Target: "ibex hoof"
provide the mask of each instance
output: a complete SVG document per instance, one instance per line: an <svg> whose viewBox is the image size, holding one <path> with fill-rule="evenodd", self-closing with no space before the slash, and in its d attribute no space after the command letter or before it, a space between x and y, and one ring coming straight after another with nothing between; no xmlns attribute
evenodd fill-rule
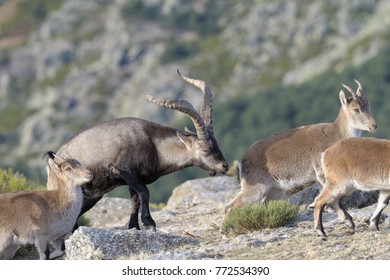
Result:
<svg viewBox="0 0 390 280"><path fill-rule="evenodd" d="M327 240L327 236L325 232L323 230L317 229L317 235L323 239L323 240Z"/></svg>
<svg viewBox="0 0 390 280"><path fill-rule="evenodd" d="M374 231L379 231L379 228L378 224L377 224L374 222L370 222L370 229Z"/></svg>
<svg viewBox="0 0 390 280"><path fill-rule="evenodd" d="M315 206L315 202L314 202L310 204L306 204L305 209L306 210L313 210Z"/></svg>
<svg viewBox="0 0 390 280"><path fill-rule="evenodd" d="M49 257L49 259L53 259L63 256L65 252L61 250L57 250L53 252L52 252Z"/></svg>
<svg viewBox="0 0 390 280"><path fill-rule="evenodd" d="M145 230L149 231L153 231L156 232L156 227L154 226L145 226Z"/></svg>

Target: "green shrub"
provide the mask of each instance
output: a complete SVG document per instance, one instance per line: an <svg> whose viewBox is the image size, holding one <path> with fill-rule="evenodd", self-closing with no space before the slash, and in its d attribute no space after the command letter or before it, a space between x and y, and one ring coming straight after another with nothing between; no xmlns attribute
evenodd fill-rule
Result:
<svg viewBox="0 0 390 280"><path fill-rule="evenodd" d="M91 226L91 222L90 219L83 215L79 217L77 221L77 225L80 227L81 226Z"/></svg>
<svg viewBox="0 0 390 280"><path fill-rule="evenodd" d="M232 234L237 235L247 233L256 230L261 230L267 228L273 228L283 226L293 219L297 214L300 207L287 201L281 200L276 200L274 201L270 201L264 204L251 204L240 208L236 208L231 211L223 222L221 228L222 233L227 234Z"/></svg>
<svg viewBox="0 0 390 280"><path fill-rule="evenodd" d="M7 170L0 169L0 193L11 192L30 190L39 189L43 189L43 187L40 187L30 182L28 182L26 178L22 175L18 173L14 173L12 169L10 168Z"/></svg>

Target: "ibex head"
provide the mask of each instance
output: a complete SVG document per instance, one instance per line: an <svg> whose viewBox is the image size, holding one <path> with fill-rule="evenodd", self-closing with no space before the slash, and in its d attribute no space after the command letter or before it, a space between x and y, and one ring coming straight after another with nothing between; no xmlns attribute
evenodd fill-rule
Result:
<svg viewBox="0 0 390 280"><path fill-rule="evenodd" d="M340 101L345 112L347 117L352 120L355 129L364 130L372 132L376 130L377 126L376 122L370 111L370 105L367 99L364 95L362 86L359 81L355 80L358 86L356 93L349 87L344 84L341 85L348 90L353 96L347 99L343 91L340 91Z"/></svg>
<svg viewBox="0 0 390 280"><path fill-rule="evenodd" d="M80 162L74 159L65 159L57 155L53 151L48 151L46 155L48 156L48 166L47 170L49 177L52 171L56 176L58 178L66 183L66 185L75 186L79 186L91 181L93 177L92 172L82 166Z"/></svg>
<svg viewBox="0 0 390 280"><path fill-rule="evenodd" d="M212 103L212 94L210 89L204 81L194 79L184 76L177 70L178 74L184 81L197 87L203 92L203 99L201 104L200 115L190 103L185 100L163 100L150 96L146 96L148 100L157 105L176 110L186 114L190 117L196 129L196 133L191 132L186 129L186 133L177 132L177 135L192 156L194 165L198 166L203 169L209 172L209 175L213 176L218 172L225 173L228 169L228 165L218 145L217 139L214 137L213 128Z"/></svg>

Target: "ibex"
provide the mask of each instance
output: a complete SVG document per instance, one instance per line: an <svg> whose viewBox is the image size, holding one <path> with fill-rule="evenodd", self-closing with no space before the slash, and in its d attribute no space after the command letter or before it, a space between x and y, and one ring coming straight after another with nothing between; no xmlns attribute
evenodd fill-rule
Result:
<svg viewBox="0 0 390 280"><path fill-rule="evenodd" d="M376 123L370 111L369 102L363 94L363 89L360 83L355 80L358 85L356 93L349 87L342 84L353 96L347 98L341 89L339 96L341 107L338 115L334 123L322 123L296 128L275 134L252 144L242 158L239 167L239 173L241 189L237 195L225 208L226 215L232 209L246 204L263 202L267 200L280 198L283 192L301 186L309 186L317 180L322 181L318 176L321 172L321 153L339 139L360 136L362 130L374 131L377 127Z"/></svg>
<svg viewBox="0 0 390 280"><path fill-rule="evenodd" d="M120 118L101 123L85 130L77 134L58 149L57 153L62 156L74 158L78 160L93 173L94 179L83 187L84 201L80 216L94 206L102 197L106 193L118 186L127 184L129 187L131 203L131 213L128 227L140 229L138 221L138 211L141 206L141 219L145 227L157 227L149 212L149 192L146 185L152 183L162 176L190 166L197 166L209 172L210 175L214 175L218 172L225 173L228 169L228 165L219 147L213 132L212 99L212 92L204 81L192 79L184 76L178 71L179 76L186 82L199 88L203 93L203 100L201 106L200 115L190 103L184 100L162 100L147 95L148 100L158 105L179 111L189 116L194 124L197 133L182 131L145 120L136 118Z"/></svg>
<svg viewBox="0 0 390 280"><path fill-rule="evenodd" d="M316 197L315 202L314 214L315 228L321 236L326 237L322 223L322 212L326 204L331 205L336 211L340 218L347 221L354 231L355 226L351 217L339 202L341 198L351 193L356 189L365 191L380 190L379 194L377 206L370 220L370 228L374 230L379 230L378 224L382 211L388 204L390 197L390 141L363 137L359 138L343 139L337 142L325 151L322 156L322 166L325 180L321 193Z"/></svg>
<svg viewBox="0 0 390 280"><path fill-rule="evenodd" d="M0 195L0 259L12 259L17 249L18 245L25 244L34 244L39 254L40 259L56 258L64 253L64 236L71 232L81 209L83 198L81 185L92 180L92 173L86 169L77 161L73 159L67 159L55 158L54 152L48 152L48 168L51 176L48 180L49 187L55 177L56 190L35 191L31 191L11 193L5 193ZM53 242L55 248L54 252L50 254L49 247L49 242Z"/></svg>

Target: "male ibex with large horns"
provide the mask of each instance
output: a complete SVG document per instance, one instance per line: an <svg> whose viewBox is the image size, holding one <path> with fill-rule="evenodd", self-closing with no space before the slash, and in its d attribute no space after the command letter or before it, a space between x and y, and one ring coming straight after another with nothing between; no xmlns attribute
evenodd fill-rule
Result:
<svg viewBox="0 0 390 280"><path fill-rule="evenodd" d="M149 209L149 192L146 185L152 183L162 176L190 166L197 166L209 172L210 175L214 175L218 172L224 173L228 170L228 165L219 147L213 132L212 99L212 94L210 89L204 81L192 79L184 76L178 71L179 76L186 82L195 86L203 91L203 100L201 106L200 115L190 103L184 100L163 100L147 95L148 100L158 105L182 112L190 117L196 127L196 133L181 131L142 119L132 118L124 118L107 121L80 132L59 148L57 154L61 156L75 158L93 173L94 179L83 188L84 196L84 201L81 215L90 209L101 199L103 195L118 186L127 184L129 188L131 201L131 210L129 228L140 228L138 221L138 211L141 206L141 219L145 227L151 227L155 228L156 224L152 218Z"/></svg>
<svg viewBox="0 0 390 280"><path fill-rule="evenodd" d="M227 213L232 209L246 204L262 202L267 200L280 198L284 191L290 190L300 186L310 186L317 180L321 181L321 153L339 139L351 137L360 137L362 130L374 131L377 127L376 123L370 111L369 102L363 94L363 89L361 83L355 80L358 85L356 93L349 87L342 84L353 96L347 98L342 90L339 94L341 106L338 116L333 123L323 123L300 127L278 133L254 143L243 156L239 166L241 190L238 194L226 207L225 212Z"/></svg>

